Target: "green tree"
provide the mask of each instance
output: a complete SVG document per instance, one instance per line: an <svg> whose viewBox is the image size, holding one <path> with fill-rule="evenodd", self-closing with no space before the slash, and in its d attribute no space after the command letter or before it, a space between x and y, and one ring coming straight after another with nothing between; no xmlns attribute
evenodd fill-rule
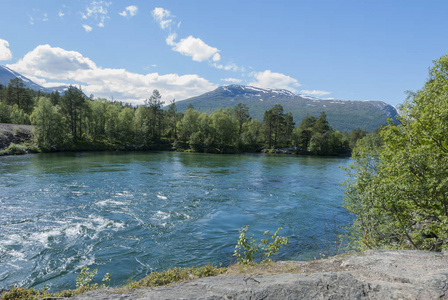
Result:
<svg viewBox="0 0 448 300"><path fill-rule="evenodd" d="M11 118L12 107L3 102L0 102L0 123L11 123Z"/></svg>
<svg viewBox="0 0 448 300"><path fill-rule="evenodd" d="M289 113L285 114L284 123L285 127L284 128L284 139L287 144L290 145L294 129L295 129L295 124L292 113L291 112L287 112Z"/></svg>
<svg viewBox="0 0 448 300"><path fill-rule="evenodd" d="M149 130L147 118L148 118L148 110L146 106L140 105L136 110L134 116L134 131L135 141L138 147L145 148L149 145L148 134Z"/></svg>
<svg viewBox="0 0 448 300"><path fill-rule="evenodd" d="M132 143L133 141L133 135L134 113L132 109L133 108L127 107L122 107L122 108L118 116L119 120L119 139L121 143Z"/></svg>
<svg viewBox="0 0 448 300"><path fill-rule="evenodd" d="M35 125L33 131L34 137L36 141L40 147L48 149L53 146L62 145L64 137L64 131L63 120L62 116L59 111L58 107L53 106L51 102L48 98L44 97L40 97L38 101L37 105L34 110L30 117L32 124Z"/></svg>
<svg viewBox="0 0 448 300"><path fill-rule="evenodd" d="M157 142L161 139L162 125L163 113L162 108L162 104L161 99L162 97L158 90L153 90L153 92L149 99L145 100L145 104L148 108L148 117L147 119L150 138L153 142Z"/></svg>
<svg viewBox="0 0 448 300"><path fill-rule="evenodd" d="M300 152L306 153L308 151L310 142L312 137L315 124L317 120L317 118L313 116L309 116L308 113L299 125L294 131L293 133L294 137L294 142L295 146L299 147L301 150Z"/></svg>
<svg viewBox="0 0 448 300"><path fill-rule="evenodd" d="M107 109L108 105L112 105L105 99L96 99L96 100L88 102L90 107L90 112L88 121L88 125L90 136L94 143L105 139L105 129L106 117Z"/></svg>
<svg viewBox="0 0 448 300"><path fill-rule="evenodd" d="M30 124L30 122L29 115L22 109L16 104L14 104L11 111L10 118L11 123L18 124Z"/></svg>
<svg viewBox="0 0 448 300"><path fill-rule="evenodd" d="M105 125L105 132L107 137L109 141L110 146L113 146L115 141L119 140L120 123L120 119L119 117L121 109L121 105L118 103L111 103L111 104L107 106L106 118Z"/></svg>
<svg viewBox="0 0 448 300"><path fill-rule="evenodd" d="M265 135L265 142L269 149L274 149L277 147L277 143L280 139L284 131L285 123L285 118L283 108L280 104L276 104L273 108L265 112L263 120L263 127Z"/></svg>
<svg viewBox="0 0 448 300"><path fill-rule="evenodd" d="M170 103L169 108L168 106L167 116L169 120L169 134L172 138L173 140L177 140L177 124L178 120L177 107L175 101L175 99L173 99Z"/></svg>
<svg viewBox="0 0 448 300"><path fill-rule="evenodd" d="M331 130L331 128L328 121L327 120L326 113L323 111L322 111L319 117L314 124L313 129L313 133L317 133L324 134Z"/></svg>
<svg viewBox="0 0 448 300"><path fill-rule="evenodd" d="M62 98L60 103L61 107L61 111L67 121L68 128L71 135L73 141L75 141L81 137L82 129L81 122L87 103L85 98L81 90L75 87L70 86Z"/></svg>
<svg viewBox="0 0 448 300"><path fill-rule="evenodd" d="M55 91L50 94L50 99L52 103L54 106L59 104L59 103L61 99L61 97L59 91Z"/></svg>
<svg viewBox="0 0 448 300"><path fill-rule="evenodd" d="M259 146L259 141L261 133L261 123L256 119L251 119L250 121L243 124L243 131L241 137L241 139L244 149L253 150L258 150Z"/></svg>
<svg viewBox="0 0 448 300"><path fill-rule="evenodd" d="M182 120L181 120L179 125L180 137L182 140L187 141L190 139L191 135L199 130L199 125L198 120L199 114L196 110L188 108L184 113Z"/></svg>
<svg viewBox="0 0 448 300"><path fill-rule="evenodd" d="M31 95L28 89L25 88L25 84L21 78L15 77L17 78L11 79L6 90L6 100L7 104L11 105L15 104L27 114L31 113L33 108L33 103Z"/></svg>
<svg viewBox="0 0 448 300"><path fill-rule="evenodd" d="M233 112L236 119L238 123L238 134L240 135L242 132L242 128L244 123L248 122L250 119L249 108L247 105L240 103L238 103L234 108Z"/></svg>
<svg viewBox="0 0 448 300"><path fill-rule="evenodd" d="M238 125L237 120L233 119L230 111L227 112L221 109L219 109L212 114L213 129L214 129L216 140L216 146L220 152L225 152L227 148L231 148L235 146L238 129Z"/></svg>
<svg viewBox="0 0 448 300"><path fill-rule="evenodd" d="M361 139L354 151L355 163L348 169L349 179L346 183L347 194L345 205L348 210L356 216L352 228L352 232L358 248L390 247L435 250L448 250L448 54L435 62L429 73L429 78L422 89L414 93L410 93L408 99L401 108L400 125L390 124L381 131L382 146L375 148L375 139L365 142Z"/></svg>

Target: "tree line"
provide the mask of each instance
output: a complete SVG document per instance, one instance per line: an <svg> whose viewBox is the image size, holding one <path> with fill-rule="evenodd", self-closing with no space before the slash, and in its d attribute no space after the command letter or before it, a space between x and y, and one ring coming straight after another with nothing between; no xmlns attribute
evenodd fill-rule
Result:
<svg viewBox="0 0 448 300"><path fill-rule="evenodd" d="M155 89L143 105L135 107L125 103L85 97L81 90L71 85L62 97L58 92L47 94L26 89L20 79L16 78L6 87L0 87L0 122L7 123L30 124L35 125L34 134L38 146L44 151L57 150L171 150L216 153L227 153L273 151L286 148L290 152L301 154L324 155L344 155L349 154L357 140L366 134L365 130L358 129L342 133L332 128L323 111L318 117L307 115L297 127L291 112L285 113L282 106L278 104L265 112L262 121L251 118L248 107L241 103L232 108L222 109L209 113L199 112L190 105L185 112L177 112L175 99L166 107L162 106L162 95Z"/></svg>

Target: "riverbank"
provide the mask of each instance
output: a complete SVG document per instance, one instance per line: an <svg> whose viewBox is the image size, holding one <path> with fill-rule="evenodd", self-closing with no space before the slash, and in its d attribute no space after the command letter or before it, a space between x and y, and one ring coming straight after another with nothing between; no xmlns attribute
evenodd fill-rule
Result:
<svg viewBox="0 0 448 300"><path fill-rule="evenodd" d="M135 288L135 283L131 283L124 287L118 288L105 288L97 289L69 298L75 300L87 300L136 299L143 300L184 299L345 299L448 299L448 257L442 253L424 251L404 250L376 250L357 253L339 255L322 260L305 262L299 261L292 261L253 265L234 265L230 267L221 275L208 277L198 276L183 277L177 280L171 280L172 284L155 287L141 287ZM24 299L4 294L2 299ZM168 269L163 276L168 277L174 273ZM43 299L56 299L53 295L47 296ZM64 299L60 294L57 299Z"/></svg>
<svg viewBox="0 0 448 300"><path fill-rule="evenodd" d="M98 289L71 299L78 300L139 299L250 299L431 299L448 299L448 257L440 253L421 251L383 250L335 256L325 260L306 262L279 262L271 264L244 267L237 265L230 268L225 274L218 276L198 279L163 287L151 288L142 288L130 290L119 288Z"/></svg>

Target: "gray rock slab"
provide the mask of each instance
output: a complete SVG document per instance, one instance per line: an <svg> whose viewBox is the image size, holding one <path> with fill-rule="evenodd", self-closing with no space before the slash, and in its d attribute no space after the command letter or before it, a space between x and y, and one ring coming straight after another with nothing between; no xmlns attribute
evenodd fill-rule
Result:
<svg viewBox="0 0 448 300"><path fill-rule="evenodd" d="M337 256L326 260L310 262L279 262L294 267L295 273L288 273L273 275L232 275L203 278L163 287L128 290L113 288L94 291L72 298L77 300L86 299L100 300L113 299L152 299L156 300L169 299L251 299L255 300L268 299L448 299L448 257L440 253L417 251L386 251L370 251L342 256Z"/></svg>

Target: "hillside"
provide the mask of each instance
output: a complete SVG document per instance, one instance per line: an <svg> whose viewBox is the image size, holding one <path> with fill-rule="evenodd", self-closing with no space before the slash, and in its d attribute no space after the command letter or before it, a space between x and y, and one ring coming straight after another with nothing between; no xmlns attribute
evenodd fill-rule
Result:
<svg viewBox="0 0 448 300"><path fill-rule="evenodd" d="M387 118L395 119L397 112L394 107L383 102L379 101L358 101L324 100L307 96L294 94L286 90L264 89L254 87L237 85L229 85L220 87L210 92L178 102L176 104L179 112L184 112L191 103L197 111L204 112L212 112L221 108L233 107L239 103L242 103L248 106L251 117L262 121L263 117L265 111L270 109L276 104L280 104L283 106L285 113L291 112L297 125L298 125L307 114L317 116L323 111L327 113L327 118L332 126L336 129L342 131L347 131L358 128L365 129L368 131L372 131L376 129L381 125L387 124Z"/></svg>
<svg viewBox="0 0 448 300"><path fill-rule="evenodd" d="M0 65L0 84L6 87L10 82L10 80L15 78L17 77L21 79L25 85L25 88L28 88L35 91L41 91L45 93L51 93L57 91L59 91L59 93L63 94L68 87L66 86L62 86L51 88L46 88L34 82L26 77L15 71L5 66Z"/></svg>

